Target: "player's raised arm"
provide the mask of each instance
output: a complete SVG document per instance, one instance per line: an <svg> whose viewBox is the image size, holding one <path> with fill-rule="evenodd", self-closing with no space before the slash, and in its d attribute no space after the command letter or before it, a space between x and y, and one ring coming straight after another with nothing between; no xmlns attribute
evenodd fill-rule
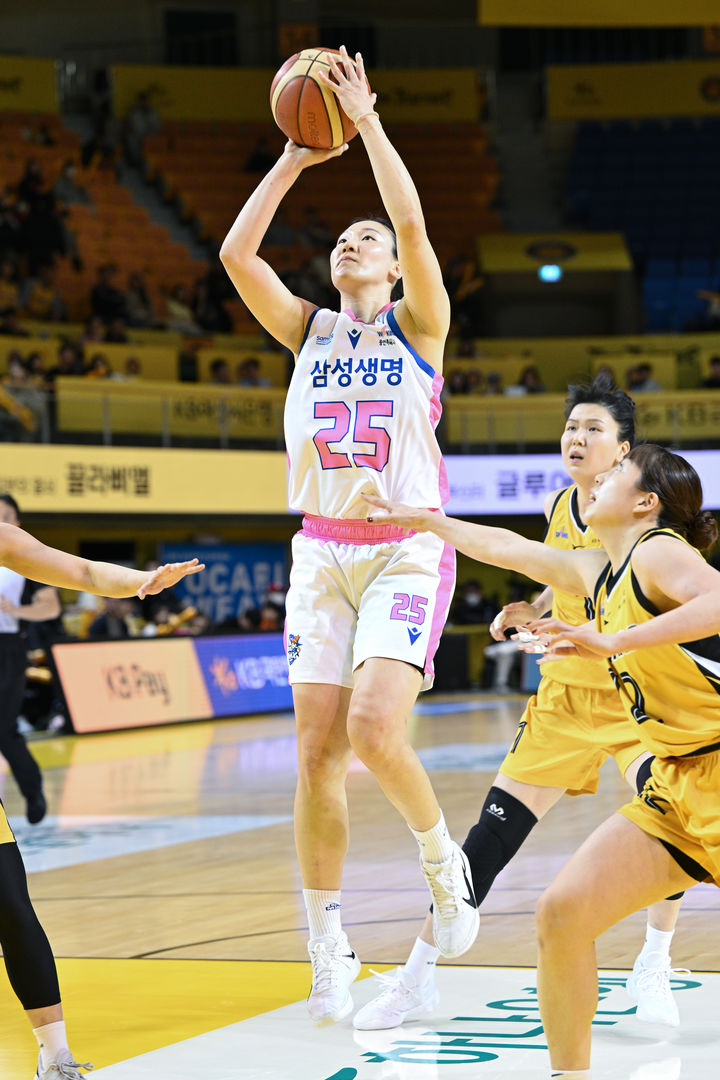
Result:
<svg viewBox="0 0 720 1080"><path fill-rule="evenodd" d="M339 60L329 53L328 58L335 82L322 75L318 76L337 96L344 111L357 127L366 149L383 203L397 235L398 257L402 272L404 297L397 306L395 313L400 327L432 362L437 371L442 369L442 347L450 325L450 303L443 283L441 269L427 235L420 199L414 183L402 159L390 141L374 108L375 98L367 86L361 53L357 53L353 63L343 46ZM433 352L432 344L437 342L441 344L437 352Z"/></svg>
<svg viewBox="0 0 720 1080"><path fill-rule="evenodd" d="M61 588L79 590L107 597L126 597L156 593L175 584L184 577L204 569L197 559L161 566L153 571L139 571L118 565L84 559L45 545L18 527L0 523L0 564L30 579Z"/></svg>
<svg viewBox="0 0 720 1080"><path fill-rule="evenodd" d="M575 595L592 595L597 578L608 561L603 549L571 552L554 549L545 544L527 539L509 530L477 524L450 517L428 509L411 507L396 503L392 504L371 494L363 494L363 498L371 507L367 520L397 525L418 532L433 532L458 550L478 561L519 572L543 583Z"/></svg>
<svg viewBox="0 0 720 1080"><path fill-rule="evenodd" d="M245 204L230 229L220 249L220 259L244 303L265 329L277 340L296 354L301 344L307 320L316 305L291 293L272 268L258 253L262 240L282 200L305 167L328 160L344 152L346 144L334 150L313 150L288 142L282 155L262 180Z"/></svg>

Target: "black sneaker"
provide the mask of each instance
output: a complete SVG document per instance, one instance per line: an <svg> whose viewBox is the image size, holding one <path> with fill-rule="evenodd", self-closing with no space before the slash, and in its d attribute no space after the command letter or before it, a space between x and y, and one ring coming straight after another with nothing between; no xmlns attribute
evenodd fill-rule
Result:
<svg viewBox="0 0 720 1080"><path fill-rule="evenodd" d="M47 803L42 791L27 799L26 804L26 817L28 822L32 825L37 824L42 821L47 812Z"/></svg>

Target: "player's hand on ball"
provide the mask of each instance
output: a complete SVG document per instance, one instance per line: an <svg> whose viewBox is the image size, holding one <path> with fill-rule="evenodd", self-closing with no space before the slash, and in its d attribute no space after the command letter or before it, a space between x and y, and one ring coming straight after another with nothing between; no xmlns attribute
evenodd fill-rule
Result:
<svg viewBox="0 0 720 1080"><path fill-rule="evenodd" d="M318 79L334 93L347 117L354 123L367 113L374 111L377 95L371 91L367 82L361 53L357 52L354 62L344 46L340 46L339 59L328 52L328 61L333 78L329 78L323 71L318 74Z"/></svg>
<svg viewBox="0 0 720 1080"><path fill-rule="evenodd" d="M206 567L196 558L192 560L162 565L153 571L148 573L147 579L137 592L137 596L141 599L149 595L154 595L174 585L186 576L202 571Z"/></svg>
<svg viewBox="0 0 720 1080"><path fill-rule="evenodd" d="M302 169L342 155L348 148L348 144L344 143L334 149L317 149L309 147L301 146L289 139L284 148L283 155L288 157Z"/></svg>

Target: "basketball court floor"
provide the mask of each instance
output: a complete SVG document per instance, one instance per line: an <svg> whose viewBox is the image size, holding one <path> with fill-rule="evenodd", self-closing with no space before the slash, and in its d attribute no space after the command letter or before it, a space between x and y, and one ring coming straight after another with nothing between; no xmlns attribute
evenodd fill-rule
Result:
<svg viewBox="0 0 720 1080"><path fill-rule="evenodd" d="M439 967L440 1006L429 1019L384 1032L355 1032L350 1017L336 1026L316 1027L303 1004L309 988L304 907L294 854L291 816L296 761L292 716L281 715L34 742L33 749L43 767L51 814L35 829L24 823L22 802L8 773L0 771L0 790L29 870L31 894L58 959L70 1043L79 1061L93 1061L99 1080L494 1080L511 1075L518 1080L540 1080L548 1075L548 1058L537 1006L533 912L537 896L592 827L627 799L613 762L604 765L598 796L560 800L498 880L482 908L479 940L463 958ZM717 1075L720 1045L717 1016L720 999L720 892L703 884L687 893L672 952L676 986L681 1028L642 1025L624 989L624 980L644 937L645 915L639 912L598 942L601 1002L595 1019L593 1077L597 1080L698 1080ZM343 890L344 923L364 967L353 993L358 1008L378 991L377 975L405 960L429 902L413 839L365 769L356 762L348 781L352 837ZM421 698L411 722L411 738L431 774L449 825L459 840L475 820L522 709L524 696L486 694ZM36 1062L35 1039L1 969L0 974L0 1077L4 1080L31 1080Z"/></svg>

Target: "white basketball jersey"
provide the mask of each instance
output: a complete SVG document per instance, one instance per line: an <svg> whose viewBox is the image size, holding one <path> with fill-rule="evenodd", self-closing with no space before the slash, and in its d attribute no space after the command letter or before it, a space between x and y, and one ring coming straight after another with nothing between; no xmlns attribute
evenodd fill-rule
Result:
<svg viewBox="0 0 720 1080"><path fill-rule="evenodd" d="M369 510L360 493L372 491L381 497L414 506L440 508L449 498L446 471L434 431L441 414L440 393L444 380L413 349L398 326L391 303L379 313L373 323L363 323L347 310L341 313L319 308L310 316L286 399L284 424L289 463L289 504L294 510L329 518L365 518Z"/></svg>
<svg viewBox="0 0 720 1080"><path fill-rule="evenodd" d="M13 571L5 567L0 567L0 596L4 596L15 606L19 606L25 584L25 578ZM19 626L18 619L0 611L0 633L17 633Z"/></svg>

